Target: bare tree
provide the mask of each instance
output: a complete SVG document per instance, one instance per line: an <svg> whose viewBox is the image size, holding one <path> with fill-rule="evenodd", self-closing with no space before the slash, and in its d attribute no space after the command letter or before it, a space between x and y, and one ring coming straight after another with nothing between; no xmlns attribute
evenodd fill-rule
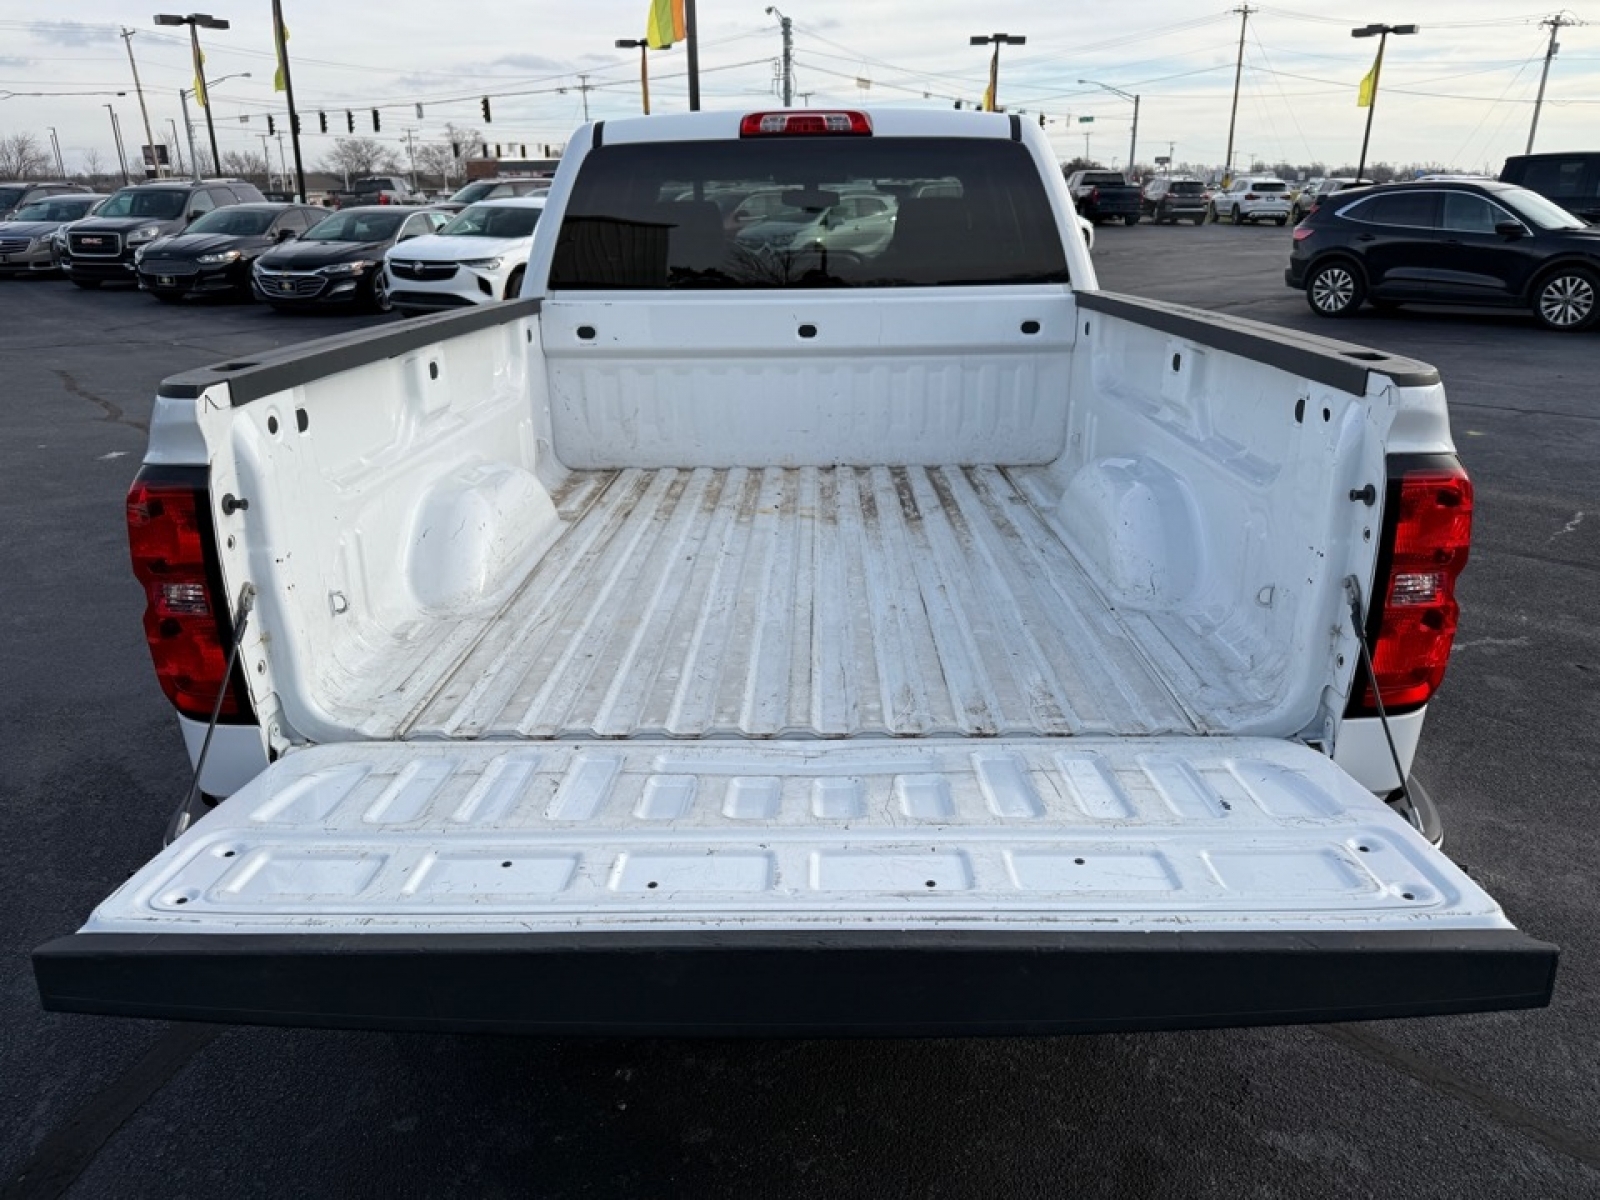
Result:
<svg viewBox="0 0 1600 1200"><path fill-rule="evenodd" d="M0 178L13 179L35 178L51 172L53 161L35 134L28 132L21 132L0 137Z"/></svg>
<svg viewBox="0 0 1600 1200"><path fill-rule="evenodd" d="M263 155L255 152L231 150L223 153L222 158L224 174L230 177L247 179L265 189L270 185L270 165Z"/></svg>
<svg viewBox="0 0 1600 1200"><path fill-rule="evenodd" d="M340 138L334 150L324 157L319 169L333 174L355 176L374 173L387 174L400 174L403 170L399 155L393 147L375 139L363 138Z"/></svg>
<svg viewBox="0 0 1600 1200"><path fill-rule="evenodd" d="M418 146L415 162L418 171L438 181L441 186L450 186L451 182L465 179L465 160L482 152L483 134L475 128L447 124L443 140L424 143Z"/></svg>
<svg viewBox="0 0 1600 1200"><path fill-rule="evenodd" d="M106 172L104 158L98 150L91 147L82 154L83 167L83 176L89 185L97 189L104 185Z"/></svg>

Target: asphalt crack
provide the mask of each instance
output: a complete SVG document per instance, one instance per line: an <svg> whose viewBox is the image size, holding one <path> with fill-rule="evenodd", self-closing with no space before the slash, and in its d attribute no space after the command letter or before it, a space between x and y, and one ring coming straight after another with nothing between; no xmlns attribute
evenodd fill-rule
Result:
<svg viewBox="0 0 1600 1200"><path fill-rule="evenodd" d="M55 367L53 370L69 393L98 407L106 414L105 420L114 423L122 424L148 434L149 428L147 423L128 416L120 406L91 392L82 386L70 372Z"/></svg>
<svg viewBox="0 0 1600 1200"><path fill-rule="evenodd" d="M1570 1129L1404 1047L1357 1027L1338 1026L1319 1029L1320 1034L1377 1064L1405 1074L1435 1093L1458 1101L1498 1125L1591 1168L1600 1170L1600 1140Z"/></svg>

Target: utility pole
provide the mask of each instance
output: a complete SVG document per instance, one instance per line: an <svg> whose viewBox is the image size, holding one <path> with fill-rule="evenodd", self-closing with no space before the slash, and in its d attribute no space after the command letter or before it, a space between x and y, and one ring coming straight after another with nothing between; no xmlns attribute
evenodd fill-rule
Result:
<svg viewBox="0 0 1600 1200"><path fill-rule="evenodd" d="M768 6L765 14L778 17L780 24L782 43L781 91L783 107L792 108L794 92L792 21L774 6Z"/></svg>
<svg viewBox="0 0 1600 1200"><path fill-rule="evenodd" d="M201 178L200 158L196 148L193 123L190 118L187 103L187 98L190 93L190 89L180 89L180 103L186 128L190 157L190 171L191 179L197 180Z"/></svg>
<svg viewBox="0 0 1600 1200"><path fill-rule="evenodd" d="M590 121L589 106L587 96L589 91L596 89L600 85L592 85L588 83L589 76L585 74L579 74L580 83L576 89L582 94L583 119L586 124ZM568 89L558 89L564 92Z"/></svg>
<svg viewBox="0 0 1600 1200"><path fill-rule="evenodd" d="M120 35L124 40L132 71L146 135L146 143L154 160L151 164L158 176L164 175L155 146L151 124L132 48L131 41L135 31L123 26Z"/></svg>
<svg viewBox="0 0 1600 1200"><path fill-rule="evenodd" d="M118 117L112 104L107 103L102 106L107 108L110 118L116 148L124 185L130 184L130 180Z"/></svg>
<svg viewBox="0 0 1600 1200"><path fill-rule="evenodd" d="M1582 22L1559 13L1539 23L1550 28L1550 39L1545 57L1525 152L1529 154L1533 153L1536 134L1548 76L1552 60L1559 51L1558 33L1564 27L1582 24Z"/></svg>
<svg viewBox="0 0 1600 1200"><path fill-rule="evenodd" d="M414 130L408 127L405 132L405 137L408 148L408 156L411 176L410 183L414 193L417 189L417 177L414 146Z"/></svg>
<svg viewBox="0 0 1600 1200"><path fill-rule="evenodd" d="M1236 61L1236 69L1226 155L1224 166L1224 184L1231 182L1233 149L1234 144L1237 112L1242 74L1242 62L1248 18L1255 10L1247 4L1231 11L1241 14L1241 30Z"/></svg>
<svg viewBox="0 0 1600 1200"><path fill-rule="evenodd" d="M58 135L55 127L51 126L49 129L57 167L59 179L66 180L66 175Z"/></svg>

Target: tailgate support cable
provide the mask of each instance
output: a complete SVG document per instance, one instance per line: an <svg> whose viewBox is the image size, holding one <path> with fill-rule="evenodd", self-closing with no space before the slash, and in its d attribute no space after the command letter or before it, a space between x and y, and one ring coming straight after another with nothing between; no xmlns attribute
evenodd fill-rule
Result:
<svg viewBox="0 0 1600 1200"><path fill-rule="evenodd" d="M196 763L192 782L184 800L169 822L164 843L169 844L187 830L193 819L193 805L200 793L202 775L214 732L219 722L221 710L232 680L240 649L256 596L256 587L247 581L241 587L233 624L234 631L222 680Z"/></svg>
<svg viewBox="0 0 1600 1200"><path fill-rule="evenodd" d="M1360 649L1361 660L1371 687L1375 706L1399 782L1399 792L1404 805L1404 816L1417 830L1422 831L1421 817L1410 793L1375 674L1369 643L1366 634L1366 623L1360 583L1353 574L1344 579L1344 589L1348 599L1351 624Z"/></svg>

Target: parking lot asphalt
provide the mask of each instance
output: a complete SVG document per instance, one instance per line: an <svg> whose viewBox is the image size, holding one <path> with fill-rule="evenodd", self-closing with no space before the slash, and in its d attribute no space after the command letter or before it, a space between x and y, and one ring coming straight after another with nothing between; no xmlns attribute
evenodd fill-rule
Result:
<svg viewBox="0 0 1600 1200"><path fill-rule="evenodd" d="M1600 582L1600 334L1552 335L1522 316L1411 312L1326 323L1280 282L1290 234L1274 227L1101 228L1095 256L1103 286L1367 343L1437 363L1449 390L1455 435L1477 488L1477 520L1457 653L1429 717L1417 768L1443 810L1449 849L1529 933L1564 948L1555 1004L1545 1011L1339 1026L1047 1039L836 1041L533 1040L204 1027L45 1014L38 1009L28 951L68 931L154 851L188 766L141 641L141 597L127 569L122 499L143 450L152 397L162 376L232 356L370 324L377 318L276 315L250 305L163 306L130 291L82 292L59 280L1 281L0 596L6 642L0 753L0 1015L0 1197L535 1196L1565 1197L1600 1196L1600 840L1594 808L1600 701L1596 590Z"/></svg>

